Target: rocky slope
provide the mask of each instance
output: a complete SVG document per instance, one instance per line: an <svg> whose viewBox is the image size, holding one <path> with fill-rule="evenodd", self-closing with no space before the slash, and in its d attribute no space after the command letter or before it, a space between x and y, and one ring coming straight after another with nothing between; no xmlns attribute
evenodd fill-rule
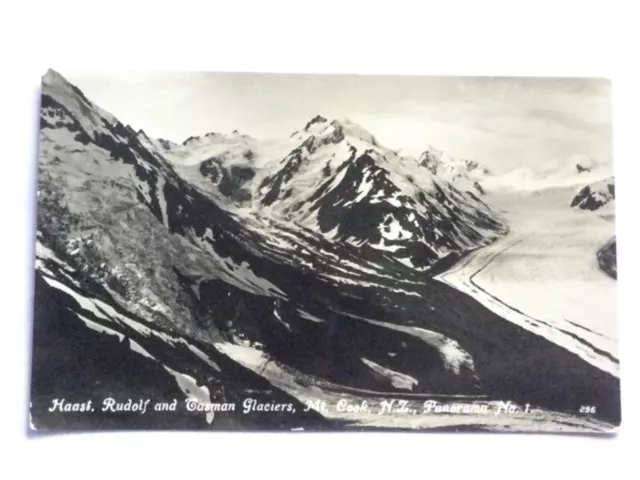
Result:
<svg viewBox="0 0 640 480"><path fill-rule="evenodd" d="M613 219L615 216L615 181L613 176L590 183L581 188L577 193L571 202L570 207L588 211L598 215L604 219ZM614 236L596 252L596 259L601 270L611 277L617 280L617 257L616 238Z"/></svg>
<svg viewBox="0 0 640 480"><path fill-rule="evenodd" d="M597 252L597 257L598 263L601 269L610 276L615 279L617 279L617 251L616 238L614 237Z"/></svg>
<svg viewBox="0 0 640 480"><path fill-rule="evenodd" d="M379 262L384 256L422 272L445 255L490 243L507 230L497 215L480 199L482 187L469 177L468 172L487 171L474 162L461 162L455 169L453 160L438 160L439 170L435 173L419 159L399 155L379 144L373 135L347 119L330 121L318 115L288 138L280 141L262 142L237 132L227 135L214 133L188 139L181 145L167 145L144 137L144 143L159 155L169 160L181 176L208 193L226 209L254 217L258 216L321 234L326 240L354 245L368 258Z"/></svg>
<svg viewBox="0 0 640 480"><path fill-rule="evenodd" d="M506 230L494 212L472 192L461 191L448 181L435 175L413 158L400 156L379 144L372 134L348 120L327 121L322 117L316 117L300 132L294 134L302 143L295 148L261 179L257 193L260 210L267 212L271 217L285 220L319 232L327 239L354 245L373 257L387 256L417 270L425 270L440 258L452 252L458 252L491 242Z"/></svg>
<svg viewBox="0 0 640 480"><path fill-rule="evenodd" d="M609 177L592 183L581 188L571 202L570 206L576 208L594 211L599 209L615 199L615 188L614 177Z"/></svg>

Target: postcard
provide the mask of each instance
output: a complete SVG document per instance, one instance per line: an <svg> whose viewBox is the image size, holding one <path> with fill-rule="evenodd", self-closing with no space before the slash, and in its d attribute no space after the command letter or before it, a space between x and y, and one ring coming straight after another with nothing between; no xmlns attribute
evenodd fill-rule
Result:
<svg viewBox="0 0 640 480"><path fill-rule="evenodd" d="M482 431L614 433L621 423L616 309L615 191L611 142L610 81L596 78L447 77L169 72L49 72L43 76L40 117L30 427L37 431L138 430L291 431Z"/></svg>

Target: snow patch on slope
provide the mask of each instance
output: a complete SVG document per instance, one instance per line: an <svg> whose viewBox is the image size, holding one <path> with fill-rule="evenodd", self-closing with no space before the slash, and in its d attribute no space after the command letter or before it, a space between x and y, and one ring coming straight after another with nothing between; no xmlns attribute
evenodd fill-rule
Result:
<svg viewBox="0 0 640 480"><path fill-rule="evenodd" d="M363 357L362 362L378 374L388 379L395 388L403 389L411 391L419 383L416 379L410 376L383 366Z"/></svg>
<svg viewBox="0 0 640 480"><path fill-rule="evenodd" d="M343 312L345 315L388 329L406 333L420 339L427 344L435 348L439 353L446 368L457 375L465 368L472 372L476 369L475 368L472 356L461 347L458 342L439 333L418 327L399 325L356 316Z"/></svg>
<svg viewBox="0 0 640 480"><path fill-rule="evenodd" d="M194 378L186 374L181 373L174 370L169 367L165 366L164 367L166 371L173 375L179 387L187 397L190 400L197 403L207 405L211 403L211 400L209 390L206 386L199 386ZM208 424L211 424L214 418L214 410L207 410L205 418Z"/></svg>

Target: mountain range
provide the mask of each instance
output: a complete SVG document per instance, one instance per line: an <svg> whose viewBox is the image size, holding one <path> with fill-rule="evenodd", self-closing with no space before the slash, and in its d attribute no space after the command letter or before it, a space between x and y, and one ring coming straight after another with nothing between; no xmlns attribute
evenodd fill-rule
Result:
<svg viewBox="0 0 640 480"><path fill-rule="evenodd" d="M51 70L44 76L41 100L32 422L39 428L78 428L118 421L107 415L80 422L67 416L49 416L46 409L62 389L68 399L88 394L97 401L108 392L137 393L205 402L239 400L249 391L259 401L291 403L298 415L229 416L218 428L331 428L359 424L359 419L319 414L302 408L311 391L327 398L347 392L356 397L400 393L468 396L475 402L504 398L535 403L550 412L572 409L583 392L602 387L603 406L612 381L600 371L590 369L561 348L510 325L463 294L431 278L468 252L485 247L510 230L501 214L489 206L483 184L491 181L492 172L473 161L457 160L432 148L414 157L382 146L372 134L347 119L328 120L319 114L287 138L265 141L240 133L211 133L178 143L149 137L96 105L59 74ZM206 428L214 419L208 414L157 415L127 417L130 426L142 428ZM559 374L557 361L593 376L595 387ZM542 386L555 380L568 387L562 396ZM527 356L532 348L548 352L544 359ZM615 421L616 415L603 408L602 420Z"/></svg>

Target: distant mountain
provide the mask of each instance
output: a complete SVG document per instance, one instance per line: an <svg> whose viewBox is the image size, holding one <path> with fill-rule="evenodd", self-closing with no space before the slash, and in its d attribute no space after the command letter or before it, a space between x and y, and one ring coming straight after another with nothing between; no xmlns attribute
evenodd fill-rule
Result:
<svg viewBox="0 0 640 480"><path fill-rule="evenodd" d="M436 175L439 179L444 180L454 185L458 190L471 192L475 195L485 195L487 192L483 185L484 181L493 177L492 172L487 168L475 161L462 158L457 158L448 154L448 153L430 146L425 150L417 154L405 149L400 149L397 154L404 157L415 158L421 167L426 168L431 174Z"/></svg>
<svg viewBox="0 0 640 480"><path fill-rule="evenodd" d="M593 211L598 210L611 202L615 199L615 186L614 177L611 177L592 183L581 188L572 200L569 206L576 208Z"/></svg>
<svg viewBox="0 0 640 480"><path fill-rule="evenodd" d="M487 176L482 184L488 191L497 190L509 190L536 191L552 188L570 188L597 182L611 177L613 173L609 163L598 163L593 159L584 155L575 155L560 161L555 161L533 166L521 167L503 174Z"/></svg>
<svg viewBox="0 0 640 480"><path fill-rule="evenodd" d="M601 166L594 159L585 155L574 155L568 161L569 165L574 167L576 173L589 173L598 169Z"/></svg>
<svg viewBox="0 0 640 480"><path fill-rule="evenodd" d="M604 245L597 253L597 258L598 264L603 271L613 278L617 280L617 246L616 237L614 236L611 240Z"/></svg>
<svg viewBox="0 0 640 480"><path fill-rule="evenodd" d="M433 147L430 147L420 154L418 160L421 165L429 169L433 174L437 174L445 176L452 180L472 176L476 178L481 178L492 173L486 167L482 167L478 162L466 159L457 159L440 150L438 150Z"/></svg>

